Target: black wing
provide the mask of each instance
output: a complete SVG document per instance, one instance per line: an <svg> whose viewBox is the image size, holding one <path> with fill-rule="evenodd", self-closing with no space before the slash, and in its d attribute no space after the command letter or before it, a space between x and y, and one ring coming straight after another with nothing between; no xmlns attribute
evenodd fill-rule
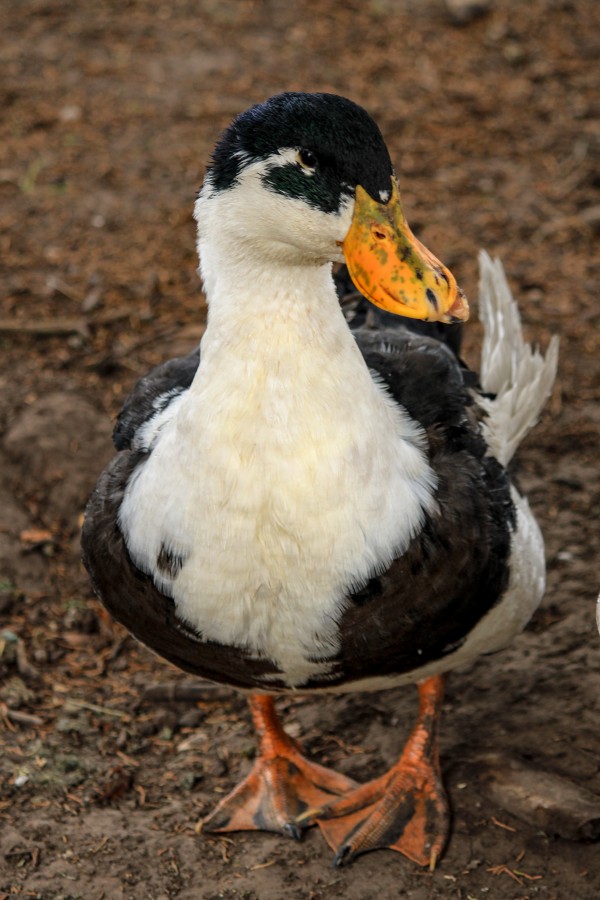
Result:
<svg viewBox="0 0 600 900"><path fill-rule="evenodd" d="M190 387L199 365L201 349L197 348L185 357L176 358L158 366L138 381L126 399L123 407L117 418L113 433L113 441L117 450L123 450L131 448L137 430L150 418L162 409L174 398Z"/></svg>
<svg viewBox="0 0 600 900"><path fill-rule="evenodd" d="M145 452L126 450L116 456L102 474L87 506L81 541L83 561L90 575L95 592L111 614L144 644L180 668L193 674L236 687L275 690L284 686L271 661L253 656L242 649L206 640L176 615L174 601L157 589L151 577L137 568L131 559L118 523L118 516L126 487L135 468L144 464Z"/></svg>
<svg viewBox="0 0 600 900"><path fill-rule="evenodd" d="M508 585L511 539L516 520L507 471L488 453L481 429L481 410L473 401L472 376L448 346L432 337L419 335L401 326L390 329L358 328L354 334L369 368L385 383L394 398L427 433L429 462L437 477L436 508L404 553L385 571L348 596L348 604L340 622L341 650L327 681L333 686L368 678L416 672L425 664L443 658L458 648L482 617L500 601ZM308 683L307 688L323 686L318 683Z"/></svg>
<svg viewBox="0 0 600 900"><path fill-rule="evenodd" d="M116 422L113 437L118 453L102 474L87 505L81 540L83 562L89 572L95 592L112 615L143 643L185 671L236 687L275 689L284 687L272 662L253 656L242 649L223 646L213 641L207 641L176 615L174 601L156 587L151 577L140 570L131 559L119 523L119 512L127 485L133 473L148 458L148 451L137 446L136 435L140 427L190 387L199 364L200 352L198 348L187 356L171 360L157 367L138 381L127 398Z"/></svg>

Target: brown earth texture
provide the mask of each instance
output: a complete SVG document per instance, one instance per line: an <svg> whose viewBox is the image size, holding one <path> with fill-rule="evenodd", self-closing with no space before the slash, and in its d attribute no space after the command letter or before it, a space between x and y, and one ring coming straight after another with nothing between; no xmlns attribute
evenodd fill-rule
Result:
<svg viewBox="0 0 600 900"><path fill-rule="evenodd" d="M595 622L599 549L600 306L598 301L600 4L592 0L499 0L474 4L436 0L194 0L100 0L88 4L61 0L1 0L0 233L0 898L139 900L450 898L469 900L594 900L600 896L600 642ZM545 534L548 566L547 595L529 627L509 648L449 677L443 716L440 759L452 807L452 832L445 854L433 873L386 849L362 856L348 868L332 868L332 853L316 828L300 843L272 833L202 836L195 825L249 768L256 747L244 698L195 683L141 647L102 612L79 561L78 534L84 503L111 451L111 422L134 381L154 364L194 347L202 333L206 313L196 269L193 203L212 144L235 113L283 89L332 91L366 106L381 126L397 168L408 218L423 241L452 268L476 311L466 333L465 356L476 368L482 331L477 322L477 251L482 246L502 259L521 309L527 337L545 348L554 333L561 341L558 381L540 422L518 453L518 476ZM396 759L416 713L416 690L322 698L291 696L278 701L286 726L312 757L362 781L380 773ZM494 753L494 780L483 757ZM550 813L542 807L556 793Z"/></svg>

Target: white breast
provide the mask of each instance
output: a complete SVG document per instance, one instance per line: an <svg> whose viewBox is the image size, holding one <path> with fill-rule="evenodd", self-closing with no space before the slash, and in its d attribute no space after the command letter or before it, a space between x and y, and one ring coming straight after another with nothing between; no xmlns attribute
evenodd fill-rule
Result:
<svg viewBox="0 0 600 900"><path fill-rule="evenodd" d="M407 545L432 507L435 478L424 456L422 431L372 378L340 312L330 279L319 278L319 286L279 289L270 309L262 308L262 322L249 306L253 299L239 298L237 328L222 328L219 316L213 316L203 341L201 365L191 389L161 414L160 427L146 426L146 439L154 444L151 455L130 480L121 511L121 523L133 561L153 575L156 585L174 598L179 615L209 639L245 648L274 660L292 687L327 669L327 660L337 651L337 625L346 591L387 566ZM159 573L156 562L162 546L184 557L183 569L173 581ZM316 299L312 310L298 309L311 287Z"/></svg>

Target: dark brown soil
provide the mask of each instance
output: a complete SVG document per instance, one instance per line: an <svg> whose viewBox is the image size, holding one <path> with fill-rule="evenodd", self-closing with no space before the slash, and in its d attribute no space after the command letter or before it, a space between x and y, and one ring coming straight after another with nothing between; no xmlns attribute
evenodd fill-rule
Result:
<svg viewBox="0 0 600 900"><path fill-rule="evenodd" d="M162 900L167 897L325 900L331 898L595 899L600 896L600 852L595 844L568 840L510 814L486 793L472 758L489 750L567 778L600 797L600 644L594 618L598 579L600 481L598 471L600 317L597 245L600 222L598 58L600 5L592 0L496 0L484 14L458 25L443 0L266 0L127 0L77 4L61 0L2 0L1 9L0 226L0 425L0 897ZM379 121L395 160L410 221L423 239L454 271L470 297L476 298L476 253L481 245L503 259L530 337L545 346L553 333L561 335L560 378L543 419L519 452L520 476L548 541L548 591L531 627L506 651L451 676L445 709L441 759L454 813L452 837L441 864L432 874L385 850L362 857L348 870L331 868L331 853L316 829L301 843L258 832L211 839L194 833L194 825L249 767L254 745L243 698L221 691L193 703L143 699L148 684L186 680L106 620L78 562L78 523L87 495L110 452L110 421L134 379L154 364L197 343L205 316L197 277L192 206L207 156L222 126L251 103L285 88L338 91L365 105ZM280 702L286 723L312 756L362 780L380 772L397 755L415 712L415 690L317 700L298 696ZM481 329L468 326L467 357L476 366Z"/></svg>

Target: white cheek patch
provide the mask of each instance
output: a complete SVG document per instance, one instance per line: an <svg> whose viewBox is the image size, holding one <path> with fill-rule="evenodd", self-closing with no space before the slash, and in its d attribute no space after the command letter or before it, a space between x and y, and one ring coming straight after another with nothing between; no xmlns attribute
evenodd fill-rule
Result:
<svg viewBox="0 0 600 900"><path fill-rule="evenodd" d="M386 203L389 201L391 194L389 190L379 190L379 195L381 202Z"/></svg>
<svg viewBox="0 0 600 900"><path fill-rule="evenodd" d="M214 193L209 178L200 193L195 208L195 217L198 223L198 248L200 253L202 277L208 292L214 293L216 282L229 270L233 270L232 247L237 246L241 255L245 256L244 267L246 278L251 259L272 265L276 264L311 265L344 260L340 246L350 228L354 206L354 196L341 196L339 210L327 213L313 207L301 199L287 196L269 188L263 181L270 169L286 166L295 161L296 150L290 148L263 160L257 160L244 167L233 187Z"/></svg>

